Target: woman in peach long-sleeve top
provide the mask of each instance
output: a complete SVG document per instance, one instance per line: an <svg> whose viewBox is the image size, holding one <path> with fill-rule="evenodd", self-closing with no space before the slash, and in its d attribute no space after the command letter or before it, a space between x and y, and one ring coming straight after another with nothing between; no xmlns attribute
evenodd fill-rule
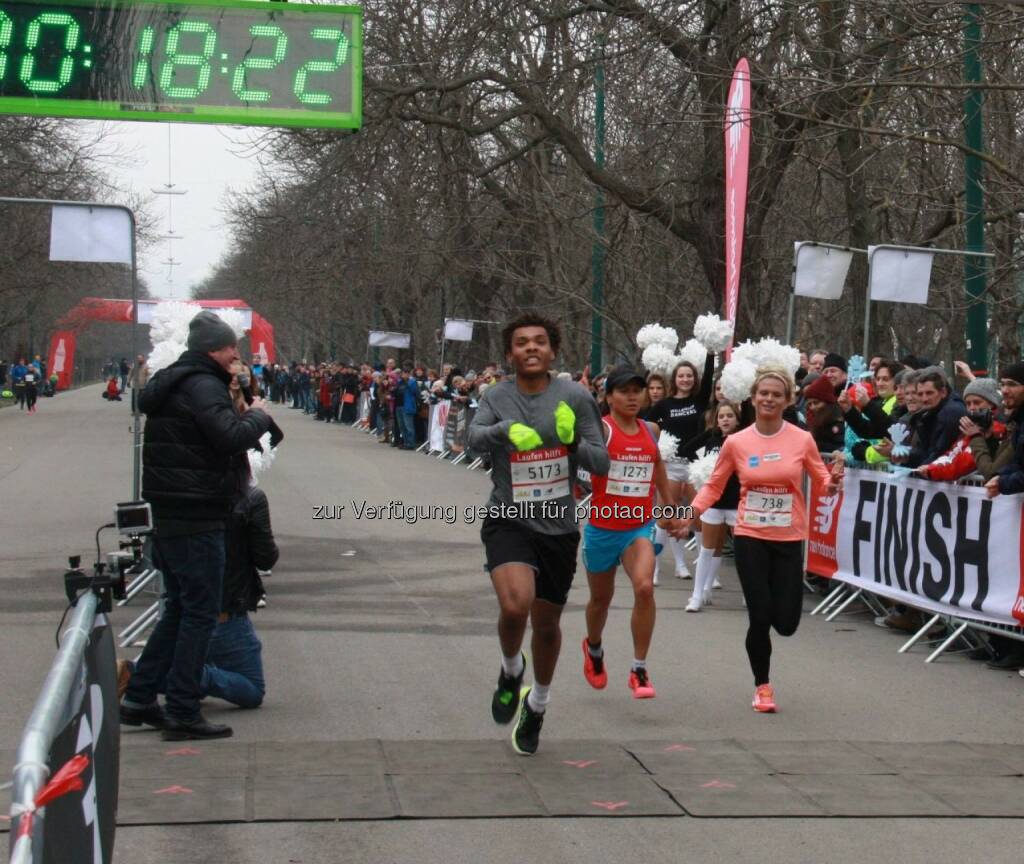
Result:
<svg viewBox="0 0 1024 864"><path fill-rule="evenodd" d="M803 598L803 542L807 537L807 514L802 488L805 471L815 485L824 486L829 495L836 492L843 465L837 463L831 474L822 461L811 434L783 420L783 411L792 401L795 388L791 375L785 369L767 368L759 370L751 391L756 418L753 425L726 438L710 480L702 487L692 505L695 520L720 497L731 474L738 474L741 490L734 536L734 550L736 567L746 601L749 619L746 647L756 685L753 707L757 712L775 712L774 691L770 683L771 629L783 636L793 635L799 625Z"/></svg>

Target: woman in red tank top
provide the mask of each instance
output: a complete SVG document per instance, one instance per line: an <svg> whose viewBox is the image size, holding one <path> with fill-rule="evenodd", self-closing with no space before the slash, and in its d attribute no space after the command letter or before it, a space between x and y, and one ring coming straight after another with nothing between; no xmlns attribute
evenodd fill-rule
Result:
<svg viewBox="0 0 1024 864"><path fill-rule="evenodd" d="M638 418L646 381L636 370L621 367L608 374L605 387L611 414L603 420L610 464L607 475L593 475L593 496L583 538L583 554L591 593L586 609L587 635L582 644L585 678L592 687L602 690L608 684L601 639L613 595L615 571L621 562L634 587L634 605L631 624L634 646L634 658L628 680L634 698L652 698L656 695L648 674L646 660L655 624L654 579L655 560L654 531L654 495L657 490L662 502L676 503L657 444L658 427Z"/></svg>

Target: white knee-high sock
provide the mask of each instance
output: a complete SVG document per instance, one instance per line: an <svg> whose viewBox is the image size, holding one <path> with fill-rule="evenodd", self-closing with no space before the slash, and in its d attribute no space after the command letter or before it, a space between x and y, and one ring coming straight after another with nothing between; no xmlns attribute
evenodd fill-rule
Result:
<svg viewBox="0 0 1024 864"><path fill-rule="evenodd" d="M714 584L718 576L719 570L721 566L722 560L721 556L713 557L713 550L706 550L712 552L712 556L710 558L706 580L703 590L705 598L710 598Z"/></svg>
<svg viewBox="0 0 1024 864"><path fill-rule="evenodd" d="M669 544L675 560L676 571L680 574L689 573L689 569L684 554L685 545L686 541L673 538L669 538Z"/></svg>
<svg viewBox="0 0 1024 864"><path fill-rule="evenodd" d="M707 549L702 546L698 555L696 566L696 574L694 583L693 596L698 602L702 603L706 592L709 590L712 583L712 573L713 549Z"/></svg>

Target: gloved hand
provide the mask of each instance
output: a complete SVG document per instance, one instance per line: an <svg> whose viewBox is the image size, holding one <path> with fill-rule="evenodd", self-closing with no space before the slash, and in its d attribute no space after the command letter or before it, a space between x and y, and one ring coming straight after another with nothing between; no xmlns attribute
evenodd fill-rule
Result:
<svg viewBox="0 0 1024 864"><path fill-rule="evenodd" d="M532 450L542 446L543 442L536 430L521 423L513 423L510 427L508 433L509 439L519 452L523 452Z"/></svg>
<svg viewBox="0 0 1024 864"><path fill-rule="evenodd" d="M556 408L554 414L556 426L556 432L560 441L566 445L572 444L575 439L575 433L576 415L572 408L565 402L561 401Z"/></svg>

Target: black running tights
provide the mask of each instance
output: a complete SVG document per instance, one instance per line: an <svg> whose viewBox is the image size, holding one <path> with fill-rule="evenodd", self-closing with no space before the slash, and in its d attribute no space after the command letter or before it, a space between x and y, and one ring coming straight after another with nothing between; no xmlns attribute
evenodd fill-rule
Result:
<svg viewBox="0 0 1024 864"><path fill-rule="evenodd" d="M803 598L803 554L802 543L798 541L770 541L737 535L734 539L735 564L746 602L749 620L746 647L756 686L769 682L772 647L770 633L772 627L780 636L790 636L797 630L802 612Z"/></svg>

